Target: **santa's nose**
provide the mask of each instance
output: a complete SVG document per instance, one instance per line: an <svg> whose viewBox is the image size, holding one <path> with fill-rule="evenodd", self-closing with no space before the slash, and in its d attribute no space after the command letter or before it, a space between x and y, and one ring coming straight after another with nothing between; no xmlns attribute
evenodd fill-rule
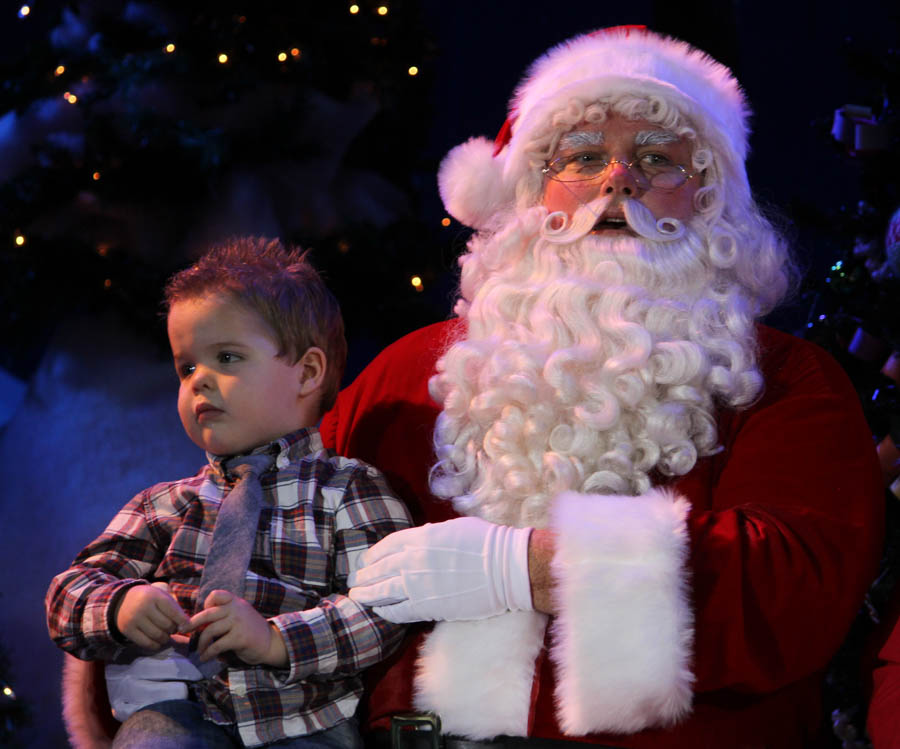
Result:
<svg viewBox="0 0 900 749"><path fill-rule="evenodd" d="M612 161L607 168L603 176L603 182L601 190L602 194L611 196L634 197L641 191L641 187L628 164L620 161Z"/></svg>

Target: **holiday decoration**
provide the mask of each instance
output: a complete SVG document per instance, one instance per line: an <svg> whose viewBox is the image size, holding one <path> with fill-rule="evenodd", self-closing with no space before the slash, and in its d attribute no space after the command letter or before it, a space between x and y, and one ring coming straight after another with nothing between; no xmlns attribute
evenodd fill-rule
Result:
<svg viewBox="0 0 900 749"><path fill-rule="evenodd" d="M410 179L420 166L415 159L422 129L413 126L426 108L432 52L413 5L263 2L250 7L232 0L186 4L169 1L112 3L95 0L60 9L18 10L21 24L44 24L27 54L11 58L0 71L0 287L0 319L8 333L0 364L21 378L31 373L59 317L112 310L139 330L159 338L158 297L163 279L197 255L210 241L234 234L263 234L313 249L313 260L342 298L349 336L377 336L369 350L444 312L440 289L439 230L417 217ZM372 295L352 293L364 277ZM423 279L421 288L408 284L412 274Z"/></svg>
<svg viewBox="0 0 900 749"><path fill-rule="evenodd" d="M889 610L900 581L900 483L897 478L900 473L900 316L900 196L895 176L900 168L900 120L896 105L898 93L897 50L885 50L881 55L862 49L849 39L846 51L850 66L880 83L881 97L877 102L839 107L835 112L830 133L840 156L848 161L858 175L858 202L831 221L833 230L844 240L844 251L829 267L824 278L808 277L802 299L810 311L804 334L831 352L840 362L855 385L876 444L886 488L886 543L880 571L841 650L834 658L825 683L826 708L830 708L833 730L843 749L864 749L869 746L865 730L867 695L861 674L871 665L866 647Z"/></svg>

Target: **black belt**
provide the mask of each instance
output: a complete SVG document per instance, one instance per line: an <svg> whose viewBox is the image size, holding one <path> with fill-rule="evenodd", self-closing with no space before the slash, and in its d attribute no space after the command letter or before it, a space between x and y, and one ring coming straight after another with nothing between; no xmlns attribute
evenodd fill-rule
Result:
<svg viewBox="0 0 900 749"><path fill-rule="evenodd" d="M442 733L440 717L429 714L393 716L391 731L375 731L371 737L371 745L376 749L571 749L579 742L533 737L499 736L486 740L475 740ZM605 745L591 744L598 749L616 749Z"/></svg>

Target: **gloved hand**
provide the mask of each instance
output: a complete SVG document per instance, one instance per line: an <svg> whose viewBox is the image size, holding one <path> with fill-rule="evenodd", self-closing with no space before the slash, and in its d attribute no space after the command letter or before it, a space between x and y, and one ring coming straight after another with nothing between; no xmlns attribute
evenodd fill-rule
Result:
<svg viewBox="0 0 900 749"><path fill-rule="evenodd" d="M463 517L398 531L381 540L361 556L363 566L348 577L350 599L372 607L377 615L393 622L482 619L512 610L533 610L528 570L528 544L532 529L498 525L473 517Z"/></svg>

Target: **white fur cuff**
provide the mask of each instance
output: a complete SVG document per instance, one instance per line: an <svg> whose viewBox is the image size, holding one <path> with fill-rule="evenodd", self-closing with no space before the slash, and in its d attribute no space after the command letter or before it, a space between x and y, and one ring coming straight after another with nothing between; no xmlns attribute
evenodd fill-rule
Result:
<svg viewBox="0 0 900 749"><path fill-rule="evenodd" d="M423 644L417 666L415 705L417 709L437 712L441 718L443 731L474 739L488 739L501 734L523 736L527 733L535 663L543 643L547 616L536 612L512 612L481 620L438 622Z"/></svg>
<svg viewBox="0 0 900 749"><path fill-rule="evenodd" d="M554 500L551 525L557 536L552 569L556 584L556 604L560 613L552 625L553 643L551 654L557 668L557 700L559 724L568 735L582 735L593 732L635 732L651 726L669 724L684 716L691 708L693 676L689 669L693 642L693 622L686 577L688 503L663 490L653 490L642 496L634 497L564 493Z"/></svg>

